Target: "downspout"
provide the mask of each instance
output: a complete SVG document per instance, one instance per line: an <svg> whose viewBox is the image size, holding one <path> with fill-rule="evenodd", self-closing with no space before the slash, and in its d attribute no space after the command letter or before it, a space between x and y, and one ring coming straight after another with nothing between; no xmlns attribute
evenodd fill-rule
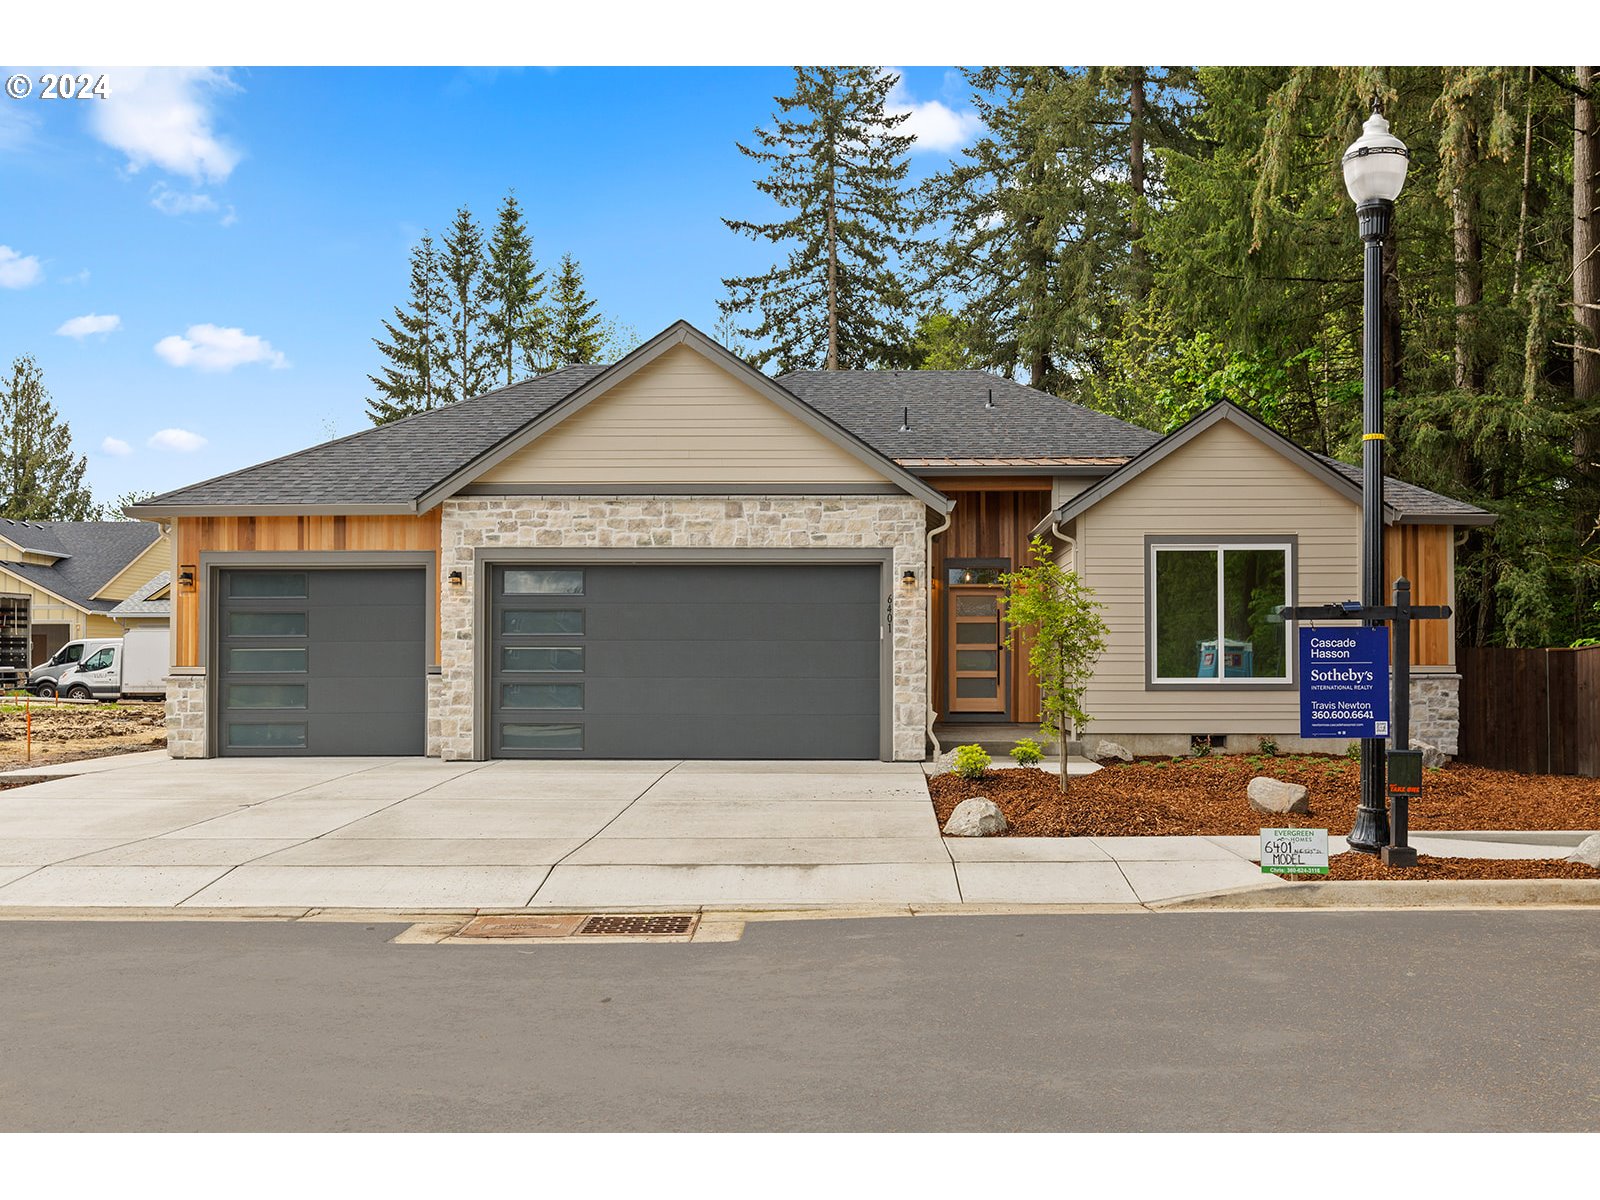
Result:
<svg viewBox="0 0 1600 1200"><path fill-rule="evenodd" d="M934 538L949 529L953 521L954 501L945 515L943 524L929 530L926 536L925 557L926 600L925 605L925 626L928 651L926 658L931 667L931 646L935 635L933 610L934 580L932 572ZM936 715L933 704L934 686L930 671L926 692L927 698L925 728L926 736L933 749L933 758L937 761L942 751L939 741L933 732Z"/></svg>
<svg viewBox="0 0 1600 1200"><path fill-rule="evenodd" d="M1060 510L1052 510L1051 519L1051 533L1059 541L1066 543L1070 548L1073 559L1073 573L1077 574L1079 566L1078 557L1078 548L1076 540L1062 531L1056 520L1056 513ZM1067 752L1067 746L1063 745L1058 748L1059 754L1065 759ZM1074 739L1079 738L1080 732L1074 723L1072 732Z"/></svg>

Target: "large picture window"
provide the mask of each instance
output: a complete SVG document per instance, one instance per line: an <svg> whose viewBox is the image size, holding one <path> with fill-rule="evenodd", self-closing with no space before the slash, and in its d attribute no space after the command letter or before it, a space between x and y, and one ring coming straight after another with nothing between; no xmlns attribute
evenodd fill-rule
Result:
<svg viewBox="0 0 1600 1200"><path fill-rule="evenodd" d="M1294 550L1291 543L1150 544L1149 649L1151 682L1160 684L1237 685L1290 682L1291 670L1289 626L1269 619L1276 607L1289 604Z"/></svg>

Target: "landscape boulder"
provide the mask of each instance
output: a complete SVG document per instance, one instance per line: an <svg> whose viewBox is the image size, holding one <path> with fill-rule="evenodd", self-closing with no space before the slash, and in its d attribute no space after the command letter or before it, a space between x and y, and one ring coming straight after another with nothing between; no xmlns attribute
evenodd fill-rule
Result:
<svg viewBox="0 0 1600 1200"><path fill-rule="evenodd" d="M1101 740L1094 747L1089 757L1096 761L1103 761L1115 759L1125 762L1133 762L1133 755L1129 750L1120 744L1107 740Z"/></svg>
<svg viewBox="0 0 1600 1200"><path fill-rule="evenodd" d="M1306 814L1310 813L1308 789L1304 786L1257 775L1250 782L1246 791L1252 808L1259 812L1271 814Z"/></svg>
<svg viewBox="0 0 1600 1200"><path fill-rule="evenodd" d="M1410 749L1422 751L1422 764L1425 769L1442 768L1450 759L1437 747L1429 743L1418 741L1412 741Z"/></svg>
<svg viewBox="0 0 1600 1200"><path fill-rule="evenodd" d="M1580 863L1600 870L1600 832L1588 836L1565 861Z"/></svg>
<svg viewBox="0 0 1600 1200"><path fill-rule="evenodd" d="M1004 834L1007 828L1007 822L1000 808L986 797L973 797L961 802L952 813L943 829L944 835L954 837L973 837L996 836Z"/></svg>

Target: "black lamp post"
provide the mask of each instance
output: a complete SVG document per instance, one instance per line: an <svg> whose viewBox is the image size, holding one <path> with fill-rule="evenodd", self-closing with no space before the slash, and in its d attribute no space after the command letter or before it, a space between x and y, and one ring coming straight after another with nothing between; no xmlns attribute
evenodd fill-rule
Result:
<svg viewBox="0 0 1600 1200"><path fill-rule="evenodd" d="M1381 308L1383 243L1389 234L1395 199L1402 189L1409 162L1409 150L1390 133L1388 121L1375 110L1364 126L1362 136L1344 153L1343 172L1348 192L1356 204L1360 235L1364 243L1363 412L1363 471L1361 561L1361 602L1368 609L1383 605L1385 598L1383 551L1383 452L1384 432L1381 368ZM1361 803L1348 841L1351 849L1376 855L1389 840L1384 771L1384 738L1361 740ZM1369 619L1368 626L1379 626L1383 622Z"/></svg>

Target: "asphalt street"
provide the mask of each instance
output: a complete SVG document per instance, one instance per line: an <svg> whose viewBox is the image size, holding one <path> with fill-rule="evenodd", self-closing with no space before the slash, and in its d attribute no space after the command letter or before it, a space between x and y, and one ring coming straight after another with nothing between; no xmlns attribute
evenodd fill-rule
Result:
<svg viewBox="0 0 1600 1200"><path fill-rule="evenodd" d="M963 916L751 923L741 942L667 945L426 946L389 944L403 926L264 922L0 922L0 1130L1045 1130L1049 1131L1394 1130L1600 1130L1594 1035L1600 1024L1600 913L1571 911Z"/></svg>

